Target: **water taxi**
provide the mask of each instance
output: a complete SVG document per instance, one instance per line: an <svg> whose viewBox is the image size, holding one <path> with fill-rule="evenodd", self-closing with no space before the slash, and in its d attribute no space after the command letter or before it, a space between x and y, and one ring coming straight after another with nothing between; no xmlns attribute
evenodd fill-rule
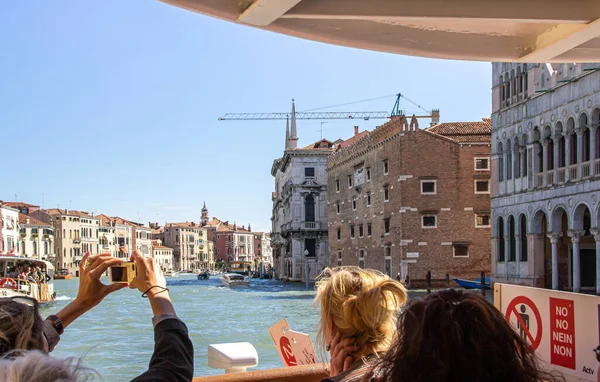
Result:
<svg viewBox="0 0 600 382"><path fill-rule="evenodd" d="M0 298L23 296L34 298L41 306L46 305L54 301L56 295L53 282L54 267L49 261L37 260L25 257L6 255L0 255L0 289ZM13 277L9 277L9 273L15 267L24 265L37 266L48 276L40 283L38 283Z"/></svg>
<svg viewBox="0 0 600 382"><path fill-rule="evenodd" d="M249 278L246 276L240 274L234 273L226 273L221 277L221 281L223 285L228 287L241 286L249 286Z"/></svg>
<svg viewBox="0 0 600 382"><path fill-rule="evenodd" d="M54 279L56 280L61 279L69 279L73 278L73 276L69 271L68 269L57 269L54 275Z"/></svg>

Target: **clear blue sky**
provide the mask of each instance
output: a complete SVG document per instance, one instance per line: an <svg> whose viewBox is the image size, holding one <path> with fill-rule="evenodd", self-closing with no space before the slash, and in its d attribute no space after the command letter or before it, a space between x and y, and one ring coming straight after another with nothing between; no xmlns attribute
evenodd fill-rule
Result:
<svg viewBox="0 0 600 382"><path fill-rule="evenodd" d="M44 206L77 209L120 216L141 222L198 220L204 200L213 216L265 230L270 229L272 179L270 170L273 159L283 154L285 122L218 122L217 118L227 112L260 111L289 111L293 97L299 111L402 92L426 108L440 108L442 121L473 121L490 115L491 64L413 58L332 46L271 33L213 19L152 0L52 1L30 0L0 2L0 139L2 150L2 175L0 183L0 198L40 204L44 193ZM323 124L325 137L333 139L351 136L354 122L340 121ZM300 146L320 138L318 121L298 122ZM395 98L388 98L331 110L391 110ZM377 121L359 121L361 129L376 127ZM409 104L404 104L408 112L419 112Z"/></svg>

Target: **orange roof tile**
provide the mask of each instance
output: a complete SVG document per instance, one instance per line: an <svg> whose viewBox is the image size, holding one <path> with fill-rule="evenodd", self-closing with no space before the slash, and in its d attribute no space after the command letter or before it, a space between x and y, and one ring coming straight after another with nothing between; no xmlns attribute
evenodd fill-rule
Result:
<svg viewBox="0 0 600 382"><path fill-rule="evenodd" d="M21 213L19 213L19 224L25 224L43 226L52 226L49 224ZM27 219L29 219L29 223L27 223Z"/></svg>
<svg viewBox="0 0 600 382"><path fill-rule="evenodd" d="M2 204L7 206L15 208L16 207L39 207L39 206L26 203L22 202L3 202Z"/></svg>
<svg viewBox="0 0 600 382"><path fill-rule="evenodd" d="M426 131L449 138L461 143L491 143L491 129L492 127L491 118L485 118L478 122L457 122L441 123L425 129Z"/></svg>

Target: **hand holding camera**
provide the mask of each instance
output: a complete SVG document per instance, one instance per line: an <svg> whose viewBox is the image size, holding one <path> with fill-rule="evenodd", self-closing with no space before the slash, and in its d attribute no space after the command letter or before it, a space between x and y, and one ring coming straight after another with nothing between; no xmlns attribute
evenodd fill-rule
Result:
<svg viewBox="0 0 600 382"><path fill-rule="evenodd" d="M113 258L110 254L100 254L91 256L88 251L83 258L79 266L80 273L78 294L75 300L88 309L90 309L98 304L109 294L126 286L126 284L116 284L106 285L101 282L100 277L111 267L122 263L122 259Z"/></svg>
<svg viewBox="0 0 600 382"><path fill-rule="evenodd" d="M166 280L160 267L156 263L153 258L144 258L138 251L134 251L131 256L131 260L134 264L136 273L133 279L129 283L130 288L137 288L140 292L145 293L150 297L166 288ZM154 287L159 287L149 290L149 289Z"/></svg>

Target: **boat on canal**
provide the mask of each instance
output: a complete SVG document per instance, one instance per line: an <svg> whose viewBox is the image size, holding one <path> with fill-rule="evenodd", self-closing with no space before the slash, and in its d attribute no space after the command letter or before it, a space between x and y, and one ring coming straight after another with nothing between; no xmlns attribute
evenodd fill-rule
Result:
<svg viewBox="0 0 600 382"><path fill-rule="evenodd" d="M69 271L68 269L58 269L54 274L54 278L55 280L62 279L69 279L73 278L73 276Z"/></svg>
<svg viewBox="0 0 600 382"><path fill-rule="evenodd" d="M179 275L179 273L175 271L166 271L165 273L164 271L164 276L167 277L178 277Z"/></svg>
<svg viewBox="0 0 600 382"><path fill-rule="evenodd" d="M0 297L4 298L23 297L27 297L35 299L42 307L54 301L56 294L54 290L53 278L54 274L54 267L50 262L42 260L37 260L25 257L6 255L0 255L0 275L3 275L0 279ZM43 283L38 283L18 278L8 277L9 272L15 267L24 265L33 266L38 266L47 276Z"/></svg>
<svg viewBox="0 0 600 382"><path fill-rule="evenodd" d="M453 278L453 281L457 283L460 287L467 289L481 289L481 278L476 279L475 281L458 278ZM484 281L484 289L491 289L491 287L490 278L485 278Z"/></svg>
<svg viewBox="0 0 600 382"><path fill-rule="evenodd" d="M240 274L234 273L226 273L221 276L221 281L223 285L228 287L245 286L249 286L249 278L246 276Z"/></svg>

